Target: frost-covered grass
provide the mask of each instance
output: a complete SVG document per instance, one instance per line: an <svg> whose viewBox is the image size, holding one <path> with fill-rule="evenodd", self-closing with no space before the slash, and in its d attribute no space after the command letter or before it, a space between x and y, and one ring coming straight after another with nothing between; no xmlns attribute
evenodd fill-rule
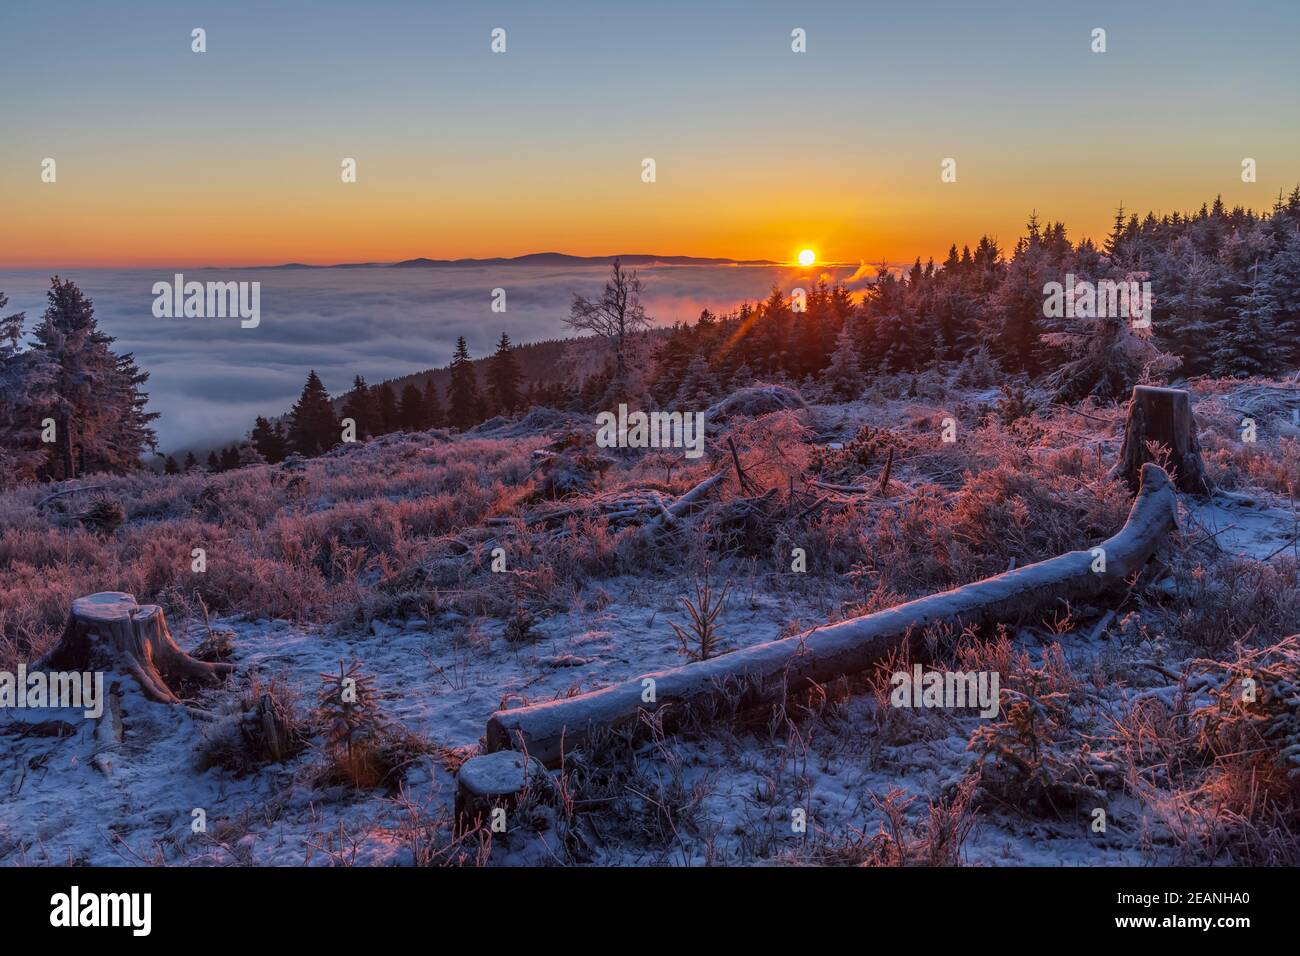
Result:
<svg viewBox="0 0 1300 956"><path fill-rule="evenodd" d="M430 436L400 436L305 463L301 471L263 465L215 475L193 474L171 477L142 474L119 478L90 476L78 484L95 490L61 497L37 508L51 489L29 486L0 496L0 621L5 637L0 659L6 666L37 656L58 636L71 598L100 590L122 590L164 605L174 615L195 616L200 599L211 611L321 623L340 619L382 583L412 565L434 540L480 522L498 503L506 488L527 474L532 443L526 440L463 440L453 443L437 433ZM96 499L118 500L125 509L125 524L105 536L82 527L74 517ZM205 552L206 571L195 573L192 552L199 547Z"/></svg>
<svg viewBox="0 0 1300 956"><path fill-rule="evenodd" d="M687 660L673 626L687 629L704 580L727 601L714 620L719 652L800 632L1094 544L1120 528L1131 499L1107 474L1122 438L1122 407L1051 406L1036 391L953 385L930 373L876 381L858 401L738 416L712 427L705 457L600 450L560 415L545 429L498 427L466 435L400 434L291 467L255 466L213 476L85 478L95 490L38 503L57 488L23 488L0 496L0 668L35 659L57 636L72 597L116 589L162 605L187 650L225 628L236 677L197 703L225 714L246 710L269 685L296 709L307 745L276 764L215 750L191 716L146 701L123 681L125 732L108 779L89 765L98 742L83 720L65 715L71 737L34 733L30 713L0 729L20 768L0 770L0 862L320 864L788 863L897 865L1296 861L1300 808L1283 752L1290 738L1260 728L1296 726L1281 701L1297 661L1280 641L1300 628L1294 489L1298 441L1266 382L1193 382L1209 477L1225 490L1208 502L1182 501L1179 531L1129 593L983 634L934 628L925 667L1000 672L1003 708L992 720L968 713L890 707L888 675L911 664L901 658L766 712L632 745L616 740L566 761L549 795L529 795L507 834L455 833L451 802L456 765L475 751L492 710L584 692ZM341 757L316 706L322 675L360 660L386 727L368 758ZM641 527L657 508L722 470L721 492L674 533L648 536ZM75 520L98 497L122 504L123 524L97 533ZM1251 667L1269 673L1257 710L1222 696ZM1240 442L1241 405L1260 419L1258 442ZM195 807L213 821L206 835L189 830ZM791 571L794 548L804 549L807 572ZM192 570L194 547L206 551L206 571Z"/></svg>

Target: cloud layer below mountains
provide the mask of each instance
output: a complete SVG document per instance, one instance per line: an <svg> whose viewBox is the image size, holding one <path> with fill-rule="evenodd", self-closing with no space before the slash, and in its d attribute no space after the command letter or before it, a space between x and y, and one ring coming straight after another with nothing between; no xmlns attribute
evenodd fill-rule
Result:
<svg viewBox="0 0 1300 956"><path fill-rule="evenodd" d="M448 364L457 337L464 334L474 358L490 353L503 330L518 344L567 336L564 320L574 292L598 296L609 269L603 266L556 268L509 266L501 267L226 270L184 271L185 281L261 281L261 321L257 328L242 329L237 318L154 318L152 284L174 281L174 273L161 270L70 270L66 272L93 301L101 327L116 339L115 350L134 352L142 368L150 373L151 410L162 413L156 426L164 452L230 441L248 431L255 416L281 414L296 399L309 368L315 368L332 393L344 391L357 373L372 382ZM657 266L638 269L646 287L646 306L658 325L694 320L704 306L721 313L766 296L774 284L786 291L806 282L806 273L775 267L705 266ZM44 311L48 272L0 271L0 289L10 296L9 311L26 310L29 331ZM507 312L491 312L492 289L506 289ZM827 270L829 275L847 279L854 269Z"/></svg>

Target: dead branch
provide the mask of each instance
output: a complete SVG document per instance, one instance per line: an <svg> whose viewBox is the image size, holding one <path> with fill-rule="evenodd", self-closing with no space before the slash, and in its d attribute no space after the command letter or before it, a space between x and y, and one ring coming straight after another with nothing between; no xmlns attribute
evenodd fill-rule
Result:
<svg viewBox="0 0 1300 956"><path fill-rule="evenodd" d="M109 487L108 483L98 484L98 485L70 488L59 491L47 496L36 503L34 507L38 509L42 507L49 502L62 496L79 492L86 492L100 490Z"/></svg>

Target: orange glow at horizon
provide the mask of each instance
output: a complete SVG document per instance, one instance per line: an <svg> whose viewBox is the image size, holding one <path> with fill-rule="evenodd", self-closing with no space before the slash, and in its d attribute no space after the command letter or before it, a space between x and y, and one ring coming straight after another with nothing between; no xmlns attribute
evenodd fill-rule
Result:
<svg viewBox="0 0 1300 956"><path fill-rule="evenodd" d="M1009 252L1033 207L1044 222L1062 219L1072 240L1105 238L1117 193L1103 182L1061 190L1059 184L1034 184L1038 193L1056 198L1051 204L1026 198L1025 175L991 174L981 190L943 192L916 173L909 189L863 197L857 179L830 163L803 171L809 184L785 189L781 163L728 175L703 165L650 185L610 172L554 164L523 177L515 169L454 169L436 179L403 163L362 163L358 184L341 185L333 168L322 168L306 179L287 160L282 169L252 171L236 160L223 169L193 158L205 171L200 181L180 175L189 165L178 158L164 173L145 175L121 157L90 167L61 163L57 184L41 184L37 167L5 197L7 228L0 231L0 269L235 267L288 263L390 262L424 256L439 259L507 257L544 251L584 255L649 254L774 260L808 268L818 263L909 263L917 256L942 260L951 243L973 245L986 233ZM1161 212L1194 209L1206 198L1205 186L1189 177L1171 178L1144 197L1124 195L1127 208ZM1225 202L1260 206L1261 192L1230 186L1222 189ZM791 234L810 244L790 248Z"/></svg>

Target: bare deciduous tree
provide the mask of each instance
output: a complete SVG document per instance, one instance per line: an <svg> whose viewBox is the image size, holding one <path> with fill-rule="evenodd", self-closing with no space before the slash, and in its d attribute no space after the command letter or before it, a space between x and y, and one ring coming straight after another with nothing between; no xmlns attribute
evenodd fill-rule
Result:
<svg viewBox="0 0 1300 956"><path fill-rule="evenodd" d="M565 320L567 325L575 330L592 332L610 342L614 346L616 365L616 383L626 382L626 340L629 335L649 327L650 320L640 302L643 286L635 271L624 270L617 259L613 262L611 275L599 299L592 300L575 293L569 317Z"/></svg>

